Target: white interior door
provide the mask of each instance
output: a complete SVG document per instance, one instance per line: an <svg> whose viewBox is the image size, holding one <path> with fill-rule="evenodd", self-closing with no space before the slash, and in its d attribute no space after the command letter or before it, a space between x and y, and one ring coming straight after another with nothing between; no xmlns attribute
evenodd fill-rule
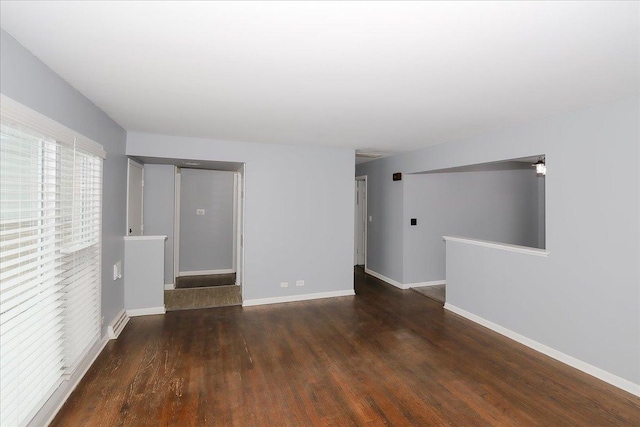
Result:
<svg viewBox="0 0 640 427"><path fill-rule="evenodd" d="M354 240L355 244L354 253L354 265L365 265L366 237L366 180L355 180L355 215Z"/></svg>
<svg viewBox="0 0 640 427"><path fill-rule="evenodd" d="M132 236L139 236L143 235L143 183L144 172L143 165L129 159L128 164L128 177L127 200L127 235Z"/></svg>

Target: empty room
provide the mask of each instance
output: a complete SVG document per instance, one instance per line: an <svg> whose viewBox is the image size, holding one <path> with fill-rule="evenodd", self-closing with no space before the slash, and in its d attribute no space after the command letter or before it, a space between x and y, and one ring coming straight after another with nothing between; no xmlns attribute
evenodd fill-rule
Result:
<svg viewBox="0 0 640 427"><path fill-rule="evenodd" d="M440 426L640 426L640 1L583 2L227 1L0 1L0 426Z"/></svg>

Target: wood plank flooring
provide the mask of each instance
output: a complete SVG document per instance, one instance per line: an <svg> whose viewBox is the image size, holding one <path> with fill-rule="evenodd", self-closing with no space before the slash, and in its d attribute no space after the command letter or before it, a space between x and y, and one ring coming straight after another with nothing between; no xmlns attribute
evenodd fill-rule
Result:
<svg viewBox="0 0 640 427"><path fill-rule="evenodd" d="M640 426L640 399L444 310L441 304L411 291L398 290L358 271L356 275L356 296L246 308L232 307L172 312L164 315L132 318L118 340L110 342L52 423L53 426L348 426L406 425L427 426L450 425L479 426Z"/></svg>

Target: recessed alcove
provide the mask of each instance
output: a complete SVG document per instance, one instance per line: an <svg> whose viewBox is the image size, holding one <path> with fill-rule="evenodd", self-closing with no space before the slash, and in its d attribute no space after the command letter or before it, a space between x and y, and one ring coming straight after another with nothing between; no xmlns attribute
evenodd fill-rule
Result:
<svg viewBox="0 0 640 427"><path fill-rule="evenodd" d="M407 174L404 178L404 208L405 232L404 247L405 283L420 283L437 281L445 278L445 246L442 236L456 236L530 248L545 249L545 177L537 174L534 164L540 159L544 159L544 154L529 157ZM418 218L418 226L410 226L410 218Z"/></svg>

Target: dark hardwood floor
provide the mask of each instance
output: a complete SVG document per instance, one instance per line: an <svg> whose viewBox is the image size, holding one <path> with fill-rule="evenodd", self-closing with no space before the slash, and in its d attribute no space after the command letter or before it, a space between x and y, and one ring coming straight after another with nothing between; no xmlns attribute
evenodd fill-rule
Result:
<svg viewBox="0 0 640 427"><path fill-rule="evenodd" d="M118 340L110 342L52 423L56 426L207 426L413 425L516 426L640 426L640 399L444 310L442 304L408 290L399 290L356 271L356 296L249 308L231 307L174 312L132 319Z"/></svg>

